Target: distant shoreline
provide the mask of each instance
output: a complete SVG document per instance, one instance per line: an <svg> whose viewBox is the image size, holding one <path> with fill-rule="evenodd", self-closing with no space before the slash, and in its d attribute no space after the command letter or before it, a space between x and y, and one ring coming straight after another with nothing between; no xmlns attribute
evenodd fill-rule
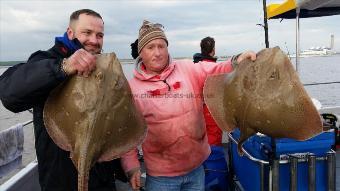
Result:
<svg viewBox="0 0 340 191"><path fill-rule="evenodd" d="M1 61L0 64L0 66L12 66L23 62L25 61Z"/></svg>
<svg viewBox="0 0 340 191"><path fill-rule="evenodd" d="M20 63L24 63L27 61L0 61L0 67L8 67L13 66ZM120 60L121 64L133 64L134 62L134 60L132 59L122 59Z"/></svg>
<svg viewBox="0 0 340 191"><path fill-rule="evenodd" d="M0 68L1 66L6 67L6 66L10 67L8 66L13 66L20 63L24 63L27 61L0 61ZM133 59L119 59L120 63L123 64L131 64L135 63L135 60ZM223 61L231 57L227 56L220 56L219 58L218 56L218 61ZM172 58L176 60L187 59L193 59L189 57L178 57L176 58Z"/></svg>

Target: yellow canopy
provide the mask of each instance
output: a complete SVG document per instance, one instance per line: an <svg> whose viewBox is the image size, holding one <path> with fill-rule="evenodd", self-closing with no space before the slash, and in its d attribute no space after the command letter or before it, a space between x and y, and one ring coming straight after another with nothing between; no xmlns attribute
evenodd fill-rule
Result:
<svg viewBox="0 0 340 191"><path fill-rule="evenodd" d="M267 7L267 15L268 19L274 18L285 18L289 19L292 18L296 18L296 9L298 8L300 9L299 18L315 17L328 16L333 15L340 14L340 0L321 0L323 1L317 0L287 0L282 3L277 3L269 4Z"/></svg>
<svg viewBox="0 0 340 191"><path fill-rule="evenodd" d="M268 19L272 18L273 17L289 11L292 10L296 9L296 4L295 0L288 0L280 4L276 4L278 3L271 4L267 6L267 15Z"/></svg>

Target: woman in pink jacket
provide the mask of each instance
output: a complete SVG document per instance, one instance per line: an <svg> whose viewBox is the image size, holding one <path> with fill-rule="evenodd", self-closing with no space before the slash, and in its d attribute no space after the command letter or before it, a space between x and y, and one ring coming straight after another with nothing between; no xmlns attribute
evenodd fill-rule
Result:
<svg viewBox="0 0 340 191"><path fill-rule="evenodd" d="M168 52L168 42L161 25L145 21L139 31L138 46L138 50L139 56L136 61L136 68L134 72L134 78L129 81L136 104L139 106L148 126L148 131L142 146L147 175L146 182L146 190L150 191L177 190L204 190L204 172L202 164L210 154L210 148L208 142L204 123L202 94L204 82L208 75L214 74L227 73L233 70L233 66L238 62L246 58L250 58L255 61L256 56L254 52L246 52L234 59L234 64L229 60L223 63L201 63L195 64L189 60L172 60ZM137 151L133 150L126 154L122 158L122 164L124 169L130 177L130 182L133 189L138 189L140 186L140 166L137 156Z"/></svg>

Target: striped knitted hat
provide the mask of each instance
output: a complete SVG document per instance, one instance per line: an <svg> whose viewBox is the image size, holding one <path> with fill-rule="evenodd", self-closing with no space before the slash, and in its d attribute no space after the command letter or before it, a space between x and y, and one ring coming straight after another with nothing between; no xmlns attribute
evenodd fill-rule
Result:
<svg viewBox="0 0 340 191"><path fill-rule="evenodd" d="M168 42L164 32L162 29L163 27L162 25L157 23L155 24L150 22L146 20L144 20L142 25L139 31L138 44L138 53L140 53L143 47L151 41L155 39L159 39L160 38L165 40L168 46Z"/></svg>

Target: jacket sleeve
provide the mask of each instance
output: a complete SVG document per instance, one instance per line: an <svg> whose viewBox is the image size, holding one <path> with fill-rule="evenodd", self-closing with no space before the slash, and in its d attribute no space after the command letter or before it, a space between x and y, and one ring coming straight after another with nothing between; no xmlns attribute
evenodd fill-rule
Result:
<svg viewBox="0 0 340 191"><path fill-rule="evenodd" d="M196 63L197 64L191 64L190 70L192 71L194 76L195 82L195 84L199 86L199 89L202 89L205 81L209 75L215 75L219 74L228 73L232 72L234 67L233 66L232 61L230 58L229 60L222 62L217 63L211 62L204 62L204 61Z"/></svg>
<svg viewBox="0 0 340 191"><path fill-rule="evenodd" d="M231 60L232 59L230 59L223 62L216 63L212 62L199 62L198 65L200 66L197 68L201 70L200 74L202 74L206 76L211 75L226 73L233 71L233 66Z"/></svg>
<svg viewBox="0 0 340 191"><path fill-rule="evenodd" d="M31 108L36 104L44 101L47 97L50 91L56 87L59 84L66 79L65 73L61 70L61 66L62 58L52 57L46 52L38 51L32 55L29 59L27 63L22 63L9 68L0 76L0 98L4 106L9 110L13 112L19 112L24 111Z"/></svg>

